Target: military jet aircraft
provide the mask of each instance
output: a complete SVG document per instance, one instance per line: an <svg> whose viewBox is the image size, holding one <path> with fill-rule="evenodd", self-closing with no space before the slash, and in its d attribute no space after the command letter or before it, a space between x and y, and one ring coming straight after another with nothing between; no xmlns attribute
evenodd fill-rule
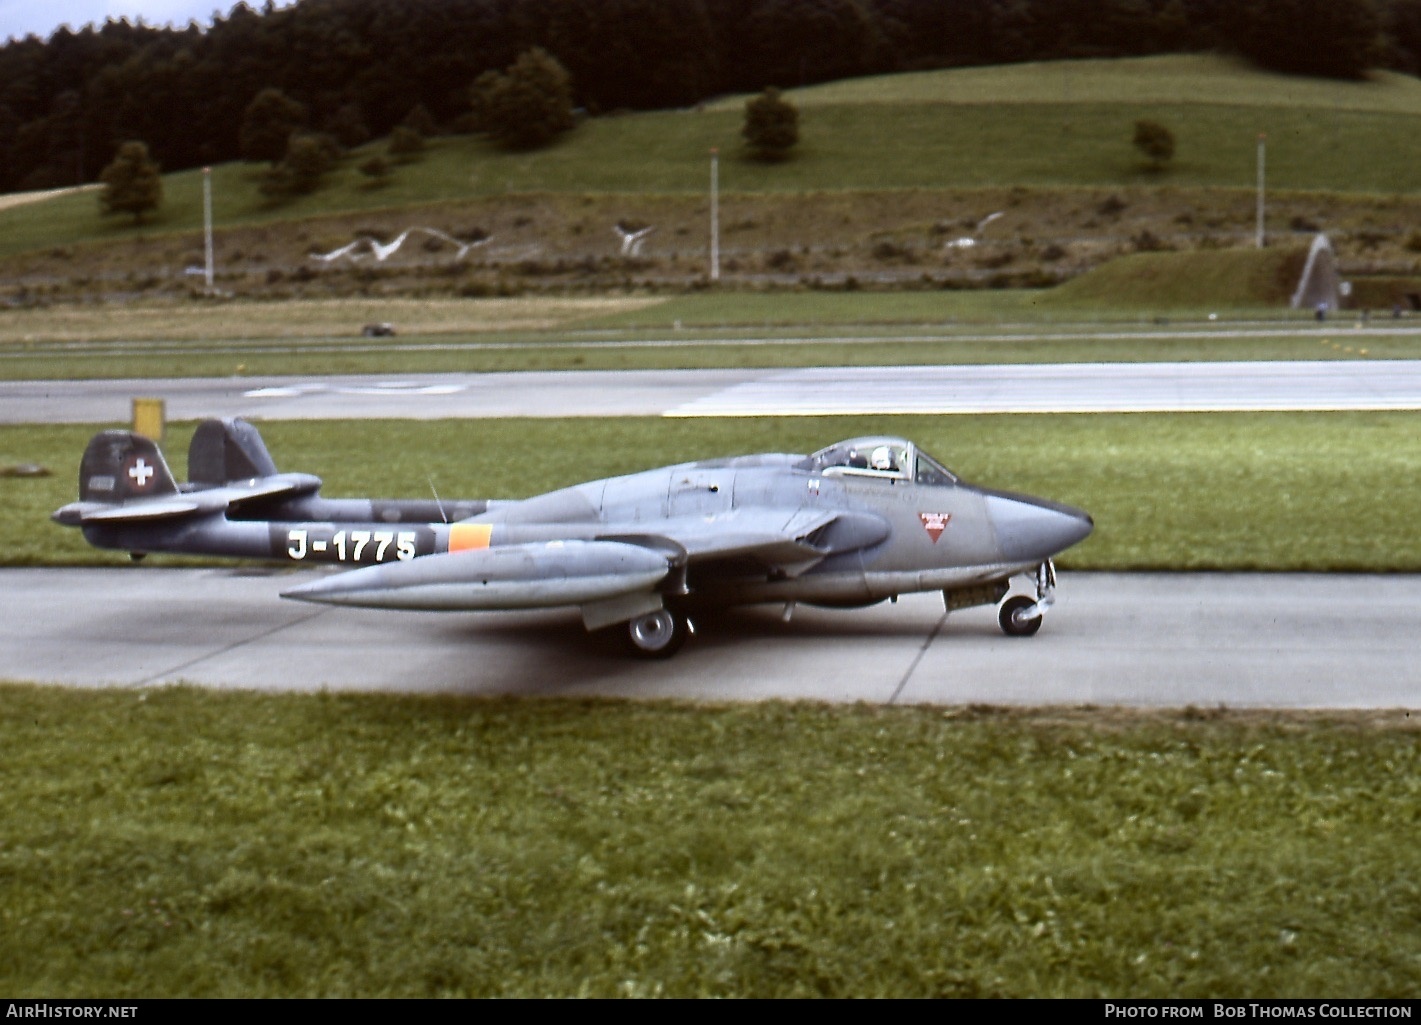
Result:
<svg viewBox="0 0 1421 1025"><path fill-rule="evenodd" d="M329 604L416 610L478 610L577 606L588 630L616 629L634 654L667 658L684 643L696 609L782 602L787 617L796 603L845 608L863 607L910 592L941 591L948 610L999 602L998 624L1010 636L1032 636L1052 604L1057 579L1051 557L1089 536L1094 521L1079 509L1033 497L971 486L904 438L857 437L806 455L770 453L694 462L584 483L518 501L323 499L317 476L278 472L256 428L239 418L200 423L189 448L189 483L176 483L156 443L130 432L111 430L94 435L80 463L79 499L52 514L59 524L80 527L89 543L140 557L150 552L222 555L354 568L292 587L282 597ZM1020 575L1030 593L1009 593Z"/></svg>

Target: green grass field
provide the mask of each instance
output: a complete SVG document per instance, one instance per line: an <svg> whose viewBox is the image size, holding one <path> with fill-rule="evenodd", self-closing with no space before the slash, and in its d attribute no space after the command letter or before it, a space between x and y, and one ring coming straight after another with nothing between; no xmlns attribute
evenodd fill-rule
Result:
<svg viewBox="0 0 1421 1025"><path fill-rule="evenodd" d="M1061 558L1062 567L1080 569L1421 571L1421 537L1414 528L1414 509L1421 505L1421 445L1417 413L1384 413L780 418L709 420L620 419L274 422L261 427L279 468L322 475L329 496L416 497L429 494L431 480L445 498L522 497L578 482L687 460L759 451L808 452L843 438L878 432L907 435L971 482L1046 496L1086 508L1097 520L1094 536ZM56 471L49 479L0 479L0 524L10 540L0 565L122 563L125 555L91 550L77 531L48 523L47 514L77 496L77 461L94 427L0 427L0 464L37 461ZM176 476L183 479L190 427L174 427L166 449ZM501 461L493 453L539 452L536 463Z"/></svg>
<svg viewBox="0 0 1421 1025"><path fill-rule="evenodd" d="M724 708L635 703L212 693L186 689L93 691L1 686L0 959L8 997L377 996L1408 997L1421 985L1421 894L1415 878L1419 756L1414 723L1401 714L1327 718L1208 713L1133 715L763 704Z"/></svg>
<svg viewBox="0 0 1421 1025"><path fill-rule="evenodd" d="M0 375L9 380L485 371L1063 362L1404 358L1421 357L1421 328L1415 320L1342 314L1319 326L1308 312L1252 305L1259 295L1277 296L1291 287L1276 271L1295 262L1287 250L1235 250L1218 253L1149 253L1123 258L1055 289L880 293L856 292L707 293L660 298L384 299L265 302L134 303L118 307L86 305L14 310L0 316ZM389 320L399 332L389 340L360 338L361 324Z"/></svg>
<svg viewBox="0 0 1421 1025"><path fill-rule="evenodd" d="M801 108L855 104L932 104L975 105L1018 103L1068 104L1119 102L1124 95L1139 103L1305 108L1319 111L1348 110L1421 115L1421 82L1411 76L1379 71L1362 81L1342 81L1266 72L1235 58L1206 54L1178 54L1128 59L1096 59L974 67L844 80L789 91L787 95ZM733 96L709 105L711 109L741 110L744 99Z"/></svg>

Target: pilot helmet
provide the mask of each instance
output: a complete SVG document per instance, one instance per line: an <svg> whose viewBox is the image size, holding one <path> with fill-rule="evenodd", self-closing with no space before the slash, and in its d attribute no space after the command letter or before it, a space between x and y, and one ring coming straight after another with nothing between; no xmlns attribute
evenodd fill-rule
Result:
<svg viewBox="0 0 1421 1025"><path fill-rule="evenodd" d="M871 454L870 464L874 470L896 470L891 450L887 445L876 447Z"/></svg>

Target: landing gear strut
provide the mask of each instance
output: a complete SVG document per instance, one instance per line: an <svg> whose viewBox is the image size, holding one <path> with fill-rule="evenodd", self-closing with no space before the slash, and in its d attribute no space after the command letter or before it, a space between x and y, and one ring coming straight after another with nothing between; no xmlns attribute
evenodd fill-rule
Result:
<svg viewBox="0 0 1421 1025"><path fill-rule="evenodd" d="M685 615L672 610L663 608L631 619L625 625L627 643L630 651L637 656L649 659L665 659L675 654L685 641L690 631L690 624Z"/></svg>
<svg viewBox="0 0 1421 1025"><path fill-rule="evenodd" d="M1036 572L1036 596L1035 600L1025 595L1014 595L1003 602L999 609L999 624L1003 632L1009 636L1025 637L1034 635L1040 628L1045 613L1054 603L1056 576L1053 563L1049 559L1039 565Z"/></svg>

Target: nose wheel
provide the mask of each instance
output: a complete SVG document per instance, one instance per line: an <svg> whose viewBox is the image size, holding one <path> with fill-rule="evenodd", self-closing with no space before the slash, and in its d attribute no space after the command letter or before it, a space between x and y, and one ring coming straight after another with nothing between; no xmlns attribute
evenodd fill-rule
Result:
<svg viewBox="0 0 1421 1025"><path fill-rule="evenodd" d="M1025 595L1016 595L1006 600L1000 607L998 616L1000 628L1006 635L1021 637L1032 636L1040 629L1043 618L1040 612L1032 612L1038 602Z"/></svg>
<svg viewBox="0 0 1421 1025"><path fill-rule="evenodd" d="M627 645L632 654L649 659L666 659L675 654L684 643L690 631L689 622L683 614L664 608L629 620L625 625Z"/></svg>
<svg viewBox="0 0 1421 1025"><path fill-rule="evenodd" d="M1048 560L1038 566L1035 579L1036 591L1035 599L1025 595L1015 595L1008 598L1000 605L998 617L1000 627L1007 636L1027 637L1039 632L1045 612L1054 604L1056 575L1053 563Z"/></svg>

